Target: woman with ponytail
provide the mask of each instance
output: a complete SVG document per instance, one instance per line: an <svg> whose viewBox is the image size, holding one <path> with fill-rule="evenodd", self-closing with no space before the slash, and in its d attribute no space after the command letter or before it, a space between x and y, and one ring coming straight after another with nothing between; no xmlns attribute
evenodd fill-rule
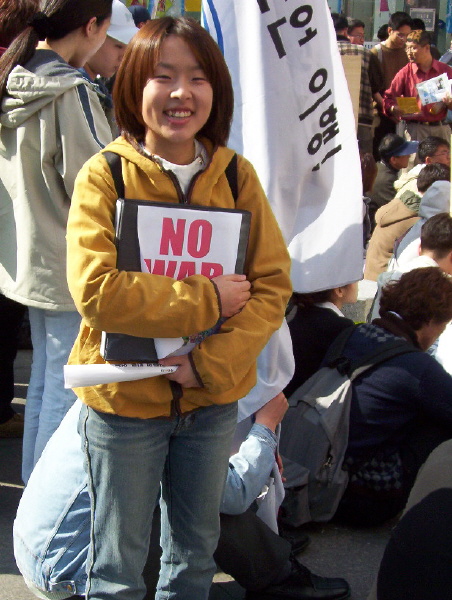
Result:
<svg viewBox="0 0 452 600"><path fill-rule="evenodd" d="M94 88L77 72L104 42L110 21L112 0L40 0L38 12L30 19L27 27L16 37L0 59L0 215L0 290L6 297L29 307L33 352L32 372L26 402L22 476L26 482L46 443L75 398L72 391L63 389L63 369L79 328L80 319L67 287L66 276L66 224L75 177L84 162L111 140L110 130Z"/></svg>

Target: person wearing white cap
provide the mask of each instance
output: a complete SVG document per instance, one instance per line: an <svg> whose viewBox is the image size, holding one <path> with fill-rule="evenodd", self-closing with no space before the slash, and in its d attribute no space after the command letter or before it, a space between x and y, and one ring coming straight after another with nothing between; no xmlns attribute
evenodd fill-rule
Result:
<svg viewBox="0 0 452 600"><path fill-rule="evenodd" d="M119 0L113 0L111 21L107 33L107 37L104 43L94 56L92 56L81 71L82 73L90 82L95 84L97 93L108 120L114 137L118 135L118 130L114 121L112 97L110 91L105 84L100 78L109 79L114 76L122 60L127 45L138 30L131 14L124 4Z"/></svg>

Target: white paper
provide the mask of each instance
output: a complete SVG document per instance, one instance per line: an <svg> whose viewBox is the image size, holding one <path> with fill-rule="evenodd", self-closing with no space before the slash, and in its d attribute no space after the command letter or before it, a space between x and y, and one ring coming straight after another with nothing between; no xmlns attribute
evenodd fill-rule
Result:
<svg viewBox="0 0 452 600"><path fill-rule="evenodd" d="M131 364L101 364L79 365L65 365L64 370L65 388L83 387L116 382L138 380L172 373L177 370L177 366L163 366L150 363L135 363Z"/></svg>
<svg viewBox="0 0 452 600"><path fill-rule="evenodd" d="M440 75L423 82L416 84L416 86L422 105L425 105L442 101L446 95L450 94L451 86L447 74L444 73Z"/></svg>

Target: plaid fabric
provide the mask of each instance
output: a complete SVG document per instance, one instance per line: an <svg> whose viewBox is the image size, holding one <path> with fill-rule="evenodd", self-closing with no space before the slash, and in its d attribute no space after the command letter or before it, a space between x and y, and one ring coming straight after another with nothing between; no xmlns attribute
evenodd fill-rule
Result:
<svg viewBox="0 0 452 600"><path fill-rule="evenodd" d="M362 46L348 42L338 41L338 47L341 55L361 55L361 80L359 106L358 122L361 124L372 124L373 118L373 101L371 85L369 75L370 51Z"/></svg>
<svg viewBox="0 0 452 600"><path fill-rule="evenodd" d="M358 325L357 330L358 333L368 339L378 343L384 343L390 341L390 340L403 339L402 337L398 336L383 328L374 324L361 323L363 324Z"/></svg>
<svg viewBox="0 0 452 600"><path fill-rule="evenodd" d="M345 460L344 469L351 472L349 482L376 491L390 491L402 489L403 483L403 475L402 462L398 451L386 456L377 456L363 463L360 460L349 457Z"/></svg>

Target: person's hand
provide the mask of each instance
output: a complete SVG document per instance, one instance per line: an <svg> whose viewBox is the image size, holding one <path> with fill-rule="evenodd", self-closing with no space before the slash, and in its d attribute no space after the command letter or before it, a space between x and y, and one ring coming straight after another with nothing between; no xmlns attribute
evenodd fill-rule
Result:
<svg viewBox="0 0 452 600"><path fill-rule="evenodd" d="M401 120L403 118L404 114L402 110L396 105L393 105L390 110L390 117L394 119L393 120L397 122Z"/></svg>
<svg viewBox="0 0 452 600"><path fill-rule="evenodd" d="M187 388L200 387L199 383L193 371L188 355L182 355L180 356L167 357L159 360L159 364L166 366L178 366L177 370L173 373L165 374L165 377L180 384L182 387Z"/></svg>
<svg viewBox="0 0 452 600"><path fill-rule="evenodd" d="M221 302L221 317L231 317L238 313L243 308L250 297L250 291L251 285L249 281L247 281L246 276L241 274L231 274L229 275L222 275L212 279L216 286L217 287Z"/></svg>
<svg viewBox="0 0 452 600"><path fill-rule="evenodd" d="M281 479L283 483L287 480L285 479L287 478L283 477L283 465L281 457L278 451L275 456L276 461L281 478Z"/></svg>
<svg viewBox="0 0 452 600"><path fill-rule="evenodd" d="M452 110L452 97L450 94L446 94L442 101L448 110Z"/></svg>
<svg viewBox="0 0 452 600"><path fill-rule="evenodd" d="M281 392L268 402L255 413L255 423L264 425L274 432L275 432L277 426L283 418L288 408L288 403L284 394Z"/></svg>

